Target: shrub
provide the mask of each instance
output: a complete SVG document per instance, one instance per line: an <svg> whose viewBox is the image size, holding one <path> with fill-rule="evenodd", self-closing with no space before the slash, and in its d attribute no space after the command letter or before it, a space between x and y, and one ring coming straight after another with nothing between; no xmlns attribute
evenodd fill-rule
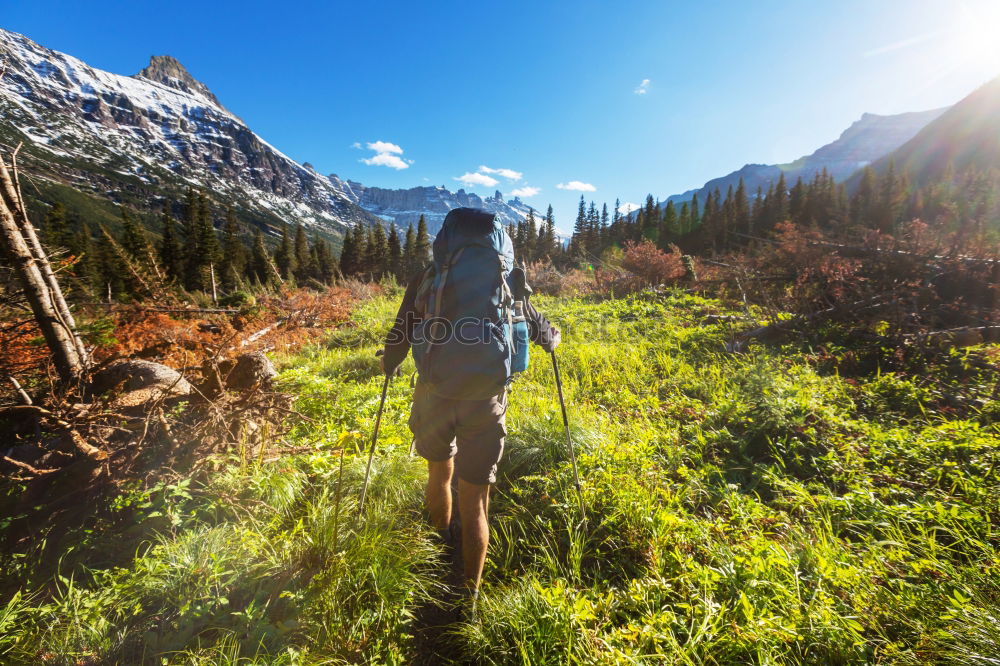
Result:
<svg viewBox="0 0 1000 666"><path fill-rule="evenodd" d="M654 243L647 239L639 243L631 242L626 243L622 263L623 267L639 278L642 286L653 286L670 283L684 276L685 270L680 251L676 246L672 246L669 254L657 248Z"/></svg>

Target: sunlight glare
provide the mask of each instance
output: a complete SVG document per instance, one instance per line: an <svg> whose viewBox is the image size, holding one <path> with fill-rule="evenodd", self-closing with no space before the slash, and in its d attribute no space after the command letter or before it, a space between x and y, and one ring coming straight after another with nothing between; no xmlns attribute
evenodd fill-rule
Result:
<svg viewBox="0 0 1000 666"><path fill-rule="evenodd" d="M978 5L974 8L962 2L953 37L954 51L964 61L1000 68L1000 8L1000 4L991 3Z"/></svg>

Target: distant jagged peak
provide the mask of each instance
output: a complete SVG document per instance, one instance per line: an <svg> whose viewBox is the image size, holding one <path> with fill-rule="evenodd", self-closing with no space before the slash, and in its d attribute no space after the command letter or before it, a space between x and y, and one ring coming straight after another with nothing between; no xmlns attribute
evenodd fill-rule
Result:
<svg viewBox="0 0 1000 666"><path fill-rule="evenodd" d="M135 77L141 77L190 94L197 94L209 100L218 107L223 108L219 101L206 85L194 78L183 65L175 58L169 55L152 55L149 65L136 74Z"/></svg>

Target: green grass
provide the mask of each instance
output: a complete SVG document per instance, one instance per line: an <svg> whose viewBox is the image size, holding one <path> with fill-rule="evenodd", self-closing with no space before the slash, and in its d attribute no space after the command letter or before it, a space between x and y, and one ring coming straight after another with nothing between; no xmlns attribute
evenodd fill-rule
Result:
<svg viewBox="0 0 1000 666"><path fill-rule="evenodd" d="M418 655L419 606L439 594L442 565L420 512L424 466L408 454L409 381L391 383L366 515L358 519L357 498L381 383L374 354L399 297L397 293L368 302L327 343L282 360L282 385L298 395L295 408L311 419L296 426L286 442L309 451L262 464L234 458L207 479L130 492L115 502L131 519L135 554L117 566L87 568L87 557L69 558L51 581L25 561L15 561L17 574L33 582L0 606L0 662L96 663L100 660L208 664L410 663L415 660L507 664L850 664L1000 664L999 439L991 415L999 412L985 385L979 410L966 418L936 412L923 378L891 373L847 380L820 372L804 351L760 348L741 355L725 354L726 324L700 325L706 314L726 311L719 303L681 294L604 301L539 298L536 305L566 331L559 352L589 521L581 525L549 362L535 347L530 370L516 382L509 402L507 447L492 505L492 539L478 625L454 625L444 656ZM108 524L95 543L114 540L121 530ZM341 484L338 451L347 450Z"/></svg>

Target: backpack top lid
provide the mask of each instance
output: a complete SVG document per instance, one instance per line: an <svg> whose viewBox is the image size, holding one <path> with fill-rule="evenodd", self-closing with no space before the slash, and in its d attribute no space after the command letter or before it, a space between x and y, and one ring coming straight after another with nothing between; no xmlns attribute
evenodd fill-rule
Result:
<svg viewBox="0 0 1000 666"><path fill-rule="evenodd" d="M436 265L440 266L458 249L471 246L492 248L497 255L503 257L504 271L511 271L514 266L513 244L503 225L494 213L479 209L463 207L452 209L447 215L442 226L433 243L433 258Z"/></svg>

